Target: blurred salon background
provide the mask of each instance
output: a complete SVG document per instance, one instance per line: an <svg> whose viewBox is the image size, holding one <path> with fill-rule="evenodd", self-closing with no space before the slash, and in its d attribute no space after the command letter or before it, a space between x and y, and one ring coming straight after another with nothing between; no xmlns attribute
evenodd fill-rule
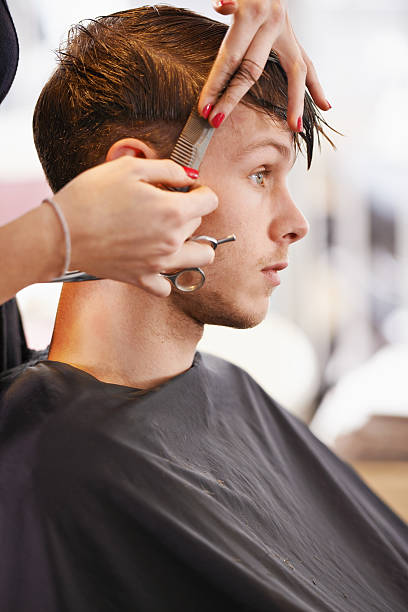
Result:
<svg viewBox="0 0 408 612"><path fill-rule="evenodd" d="M306 172L306 162L301 156L290 176L292 194L312 225L308 238L293 248L289 267L282 275L282 285L273 295L268 319L256 329L243 331L209 326L199 347L242 365L285 407L309 424L315 434L361 473L371 486L408 520L408 152L408 3L404 0L288 0L289 13L298 38L313 60L333 109L324 116L343 136L333 135L338 151L323 142L320 155L317 150L310 172ZM0 109L0 225L37 205L49 192L32 142L31 121L35 102L56 61L53 53L71 25L83 19L155 2L131 2L127 0L84 0L58 4L50 0L7 0L20 38L20 62L14 86ZM17 295L30 348L44 348L50 341L60 287L47 284L31 286ZM227 22L213 11L210 0L169 1L165 3L182 6Z"/></svg>

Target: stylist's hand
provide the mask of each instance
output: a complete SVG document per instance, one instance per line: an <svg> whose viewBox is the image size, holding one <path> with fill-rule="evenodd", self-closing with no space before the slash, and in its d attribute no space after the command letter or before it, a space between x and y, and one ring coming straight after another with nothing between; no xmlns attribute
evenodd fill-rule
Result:
<svg viewBox="0 0 408 612"><path fill-rule="evenodd" d="M173 161L140 159L125 156L91 169L78 176L54 196L55 201L61 206L70 228L72 243L72 253L70 269L79 269L96 276L135 284L155 295L165 297L171 292L170 282L157 274L162 271L207 265L213 261L214 251L211 246L195 242L185 242L195 231L201 223L201 217L210 213L217 207L218 199L211 189L201 186L186 193L167 191L155 185L194 188L195 179L189 177L184 169ZM64 245L59 233L59 251L61 268L64 260Z"/></svg>
<svg viewBox="0 0 408 612"><path fill-rule="evenodd" d="M327 110L332 108L326 99L313 65L306 53L297 40L292 28L287 12L284 0L213 0L213 6L218 13L225 15L233 15L233 21L220 48L218 55L200 97L199 110L202 115L208 117L211 124L218 127L262 73L272 48L277 53L288 78L288 124L293 131L301 131L305 89L307 87L314 101L320 109ZM249 77L237 74L233 79L222 97L218 101L218 96L243 61L248 60L244 65Z"/></svg>

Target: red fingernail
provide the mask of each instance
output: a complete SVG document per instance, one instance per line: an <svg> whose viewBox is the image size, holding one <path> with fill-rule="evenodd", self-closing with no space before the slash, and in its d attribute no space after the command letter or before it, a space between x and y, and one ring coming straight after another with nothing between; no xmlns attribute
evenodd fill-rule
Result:
<svg viewBox="0 0 408 612"><path fill-rule="evenodd" d="M235 5L235 1L231 0L218 0L218 2L216 2L216 8L219 8L231 5Z"/></svg>
<svg viewBox="0 0 408 612"><path fill-rule="evenodd" d="M193 179L197 179L199 177L199 173L196 169L188 167L184 167L183 165L183 168L186 173L189 177Z"/></svg>
<svg viewBox="0 0 408 612"><path fill-rule="evenodd" d="M202 113L203 118L207 119L213 107L213 105L212 104L208 104L203 108Z"/></svg>
<svg viewBox="0 0 408 612"><path fill-rule="evenodd" d="M303 126L302 117L299 117L297 123L297 131L299 132L303 131Z"/></svg>
<svg viewBox="0 0 408 612"><path fill-rule="evenodd" d="M332 107L330 103L329 104L328 100L326 100L326 103L328 106L330 110Z"/></svg>
<svg viewBox="0 0 408 612"><path fill-rule="evenodd" d="M213 127L217 128L220 126L223 121L225 117L225 114L223 113L219 113L213 118L212 123Z"/></svg>

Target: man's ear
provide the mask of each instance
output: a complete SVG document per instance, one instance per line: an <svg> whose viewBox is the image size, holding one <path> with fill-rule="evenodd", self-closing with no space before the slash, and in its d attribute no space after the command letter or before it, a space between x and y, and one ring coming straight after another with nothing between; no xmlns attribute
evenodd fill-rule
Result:
<svg viewBox="0 0 408 612"><path fill-rule="evenodd" d="M115 142L109 149L106 155L106 161L112 161L125 155L134 157L150 159L157 159L157 153L153 148L146 143L138 139L132 138L125 138Z"/></svg>

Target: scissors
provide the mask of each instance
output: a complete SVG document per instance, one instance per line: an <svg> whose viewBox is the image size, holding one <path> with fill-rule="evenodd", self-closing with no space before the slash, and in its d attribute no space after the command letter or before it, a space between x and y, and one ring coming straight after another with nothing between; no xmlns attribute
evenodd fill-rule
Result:
<svg viewBox="0 0 408 612"><path fill-rule="evenodd" d="M170 159L183 166L188 166L198 170L215 130L208 122L199 115L195 105L170 155ZM205 284L205 273L200 267L182 269L172 274L160 273L166 278L180 291L185 292L192 292L200 289ZM52 280L51 282L78 282L94 280L101 280L100 278L77 270L67 272L63 275ZM215 250L219 244L235 241L237 237L233 234L223 239L218 240L209 236L193 236L189 240L208 242ZM173 191L189 191L189 187L175 188L169 187Z"/></svg>
<svg viewBox="0 0 408 612"><path fill-rule="evenodd" d="M174 287L183 292L193 292L198 290L204 285L206 277L204 271L198 267L196 267L183 269L173 274L161 273L161 276L165 277L172 283ZM196 241L202 241L207 242L216 250L217 246L224 243L231 242L236 240L235 233L222 239L218 240L213 237L202 235L193 237L189 240Z"/></svg>

